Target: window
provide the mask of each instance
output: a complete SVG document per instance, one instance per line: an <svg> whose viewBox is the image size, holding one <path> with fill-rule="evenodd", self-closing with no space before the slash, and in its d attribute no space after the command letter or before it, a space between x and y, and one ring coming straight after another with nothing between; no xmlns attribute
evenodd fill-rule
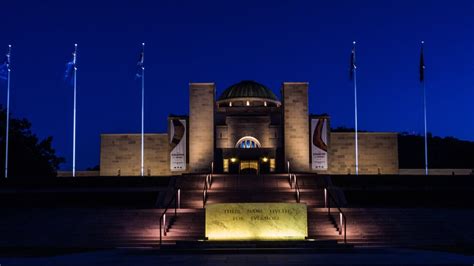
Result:
<svg viewBox="0 0 474 266"><path fill-rule="evenodd" d="M271 158L270 161L270 172L275 172L276 166L276 160L273 158Z"/></svg>
<svg viewBox="0 0 474 266"><path fill-rule="evenodd" d="M260 148L261 146L260 142L255 138L250 136L245 136L239 140L235 146L237 148Z"/></svg>
<svg viewBox="0 0 474 266"><path fill-rule="evenodd" d="M223 162L223 171L224 173L228 173L229 171L229 159L224 159Z"/></svg>

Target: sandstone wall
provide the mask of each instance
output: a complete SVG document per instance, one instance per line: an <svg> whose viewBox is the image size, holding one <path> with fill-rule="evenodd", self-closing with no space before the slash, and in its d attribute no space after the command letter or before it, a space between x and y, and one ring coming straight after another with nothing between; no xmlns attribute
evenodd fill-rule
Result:
<svg viewBox="0 0 474 266"><path fill-rule="evenodd" d="M141 134L101 134L100 176L140 176L141 148ZM155 176L164 175L170 175L169 149L168 134L165 133L161 134L145 134L144 147L144 163L145 175Z"/></svg>
<svg viewBox="0 0 474 266"><path fill-rule="evenodd" d="M234 148L236 143L244 136L251 136L256 138L261 144L261 148L275 148L279 147L279 127L271 125L271 120L270 116L228 116L226 119L226 126L219 126L215 129L217 134L216 141L216 148Z"/></svg>
<svg viewBox="0 0 474 266"><path fill-rule="evenodd" d="M359 133L359 174L398 174L398 142L397 133ZM329 163L329 173L336 174L355 174L355 156L354 133L331 132L328 157Z"/></svg>

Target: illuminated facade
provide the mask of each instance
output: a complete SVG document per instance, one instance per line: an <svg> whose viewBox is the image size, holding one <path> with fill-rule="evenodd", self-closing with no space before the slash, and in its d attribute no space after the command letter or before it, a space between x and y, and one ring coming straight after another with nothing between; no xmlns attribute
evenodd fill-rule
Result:
<svg viewBox="0 0 474 266"><path fill-rule="evenodd" d="M165 175L209 171L212 161L216 172L231 173L260 173L285 172L289 161L293 171L341 174L354 173L354 134L330 132L329 116L314 116L308 114L308 82L283 82L280 99L267 87L254 81L242 81L227 88L216 98L216 87L214 83L190 83L189 90L190 112L188 116L170 116L168 120L169 132L160 134L145 134L145 175ZM140 134L103 134L101 138L101 175L140 175ZM367 174L398 174L398 149L396 133L359 133L360 172Z"/></svg>

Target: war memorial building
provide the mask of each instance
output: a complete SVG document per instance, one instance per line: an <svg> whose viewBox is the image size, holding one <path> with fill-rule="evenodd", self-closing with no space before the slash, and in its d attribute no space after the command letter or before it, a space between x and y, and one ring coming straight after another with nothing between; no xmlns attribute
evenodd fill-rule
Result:
<svg viewBox="0 0 474 266"><path fill-rule="evenodd" d="M5 203L0 224L0 247L79 248L159 248L161 253L180 254L209 251L234 253L247 252L279 252L300 254L305 253L353 253L353 247L405 248L451 250L456 246L473 248L474 231L470 229L474 223L472 208L473 180L471 176L439 175L403 175L398 165L397 133L359 133L359 175L354 175L354 132L331 132L329 115L309 115L309 84L305 82L283 82L279 99L270 89L254 81L243 81L224 89L217 96L215 83L191 83L189 87L190 115L168 116L168 133L145 134L144 164L146 177L141 178L141 134L103 134L101 140L100 177L59 178L40 184L37 178L6 185L0 193L0 205Z"/></svg>
<svg viewBox="0 0 474 266"><path fill-rule="evenodd" d="M212 162L216 173L284 173L290 163L292 171L325 174L353 174L355 167L354 142L354 132L330 132L330 116L309 114L308 92L310 88L308 82L282 82L280 99L269 88L255 81L242 81L225 89L216 98L216 83L189 83L189 115L178 116L170 115L168 119L168 133L145 134L144 166L146 175L153 176L208 172ZM100 176L140 176L141 145L141 134L101 134ZM359 170L361 174L399 174L397 133L372 132L359 134Z"/></svg>

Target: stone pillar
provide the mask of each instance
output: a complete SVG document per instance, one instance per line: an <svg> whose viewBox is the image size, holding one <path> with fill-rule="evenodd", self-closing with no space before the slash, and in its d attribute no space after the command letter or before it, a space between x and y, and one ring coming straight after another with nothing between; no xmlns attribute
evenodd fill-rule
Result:
<svg viewBox="0 0 474 266"><path fill-rule="evenodd" d="M189 94L190 107L189 114L189 172L208 172L210 168L210 164L214 159L214 116L215 94L215 83L190 83Z"/></svg>
<svg viewBox="0 0 474 266"><path fill-rule="evenodd" d="M287 161L290 161L291 169L292 171L301 172L309 171L310 167L309 156L309 129L308 106L308 82L284 82L282 88L283 111L284 131L284 142L285 164L285 170Z"/></svg>

